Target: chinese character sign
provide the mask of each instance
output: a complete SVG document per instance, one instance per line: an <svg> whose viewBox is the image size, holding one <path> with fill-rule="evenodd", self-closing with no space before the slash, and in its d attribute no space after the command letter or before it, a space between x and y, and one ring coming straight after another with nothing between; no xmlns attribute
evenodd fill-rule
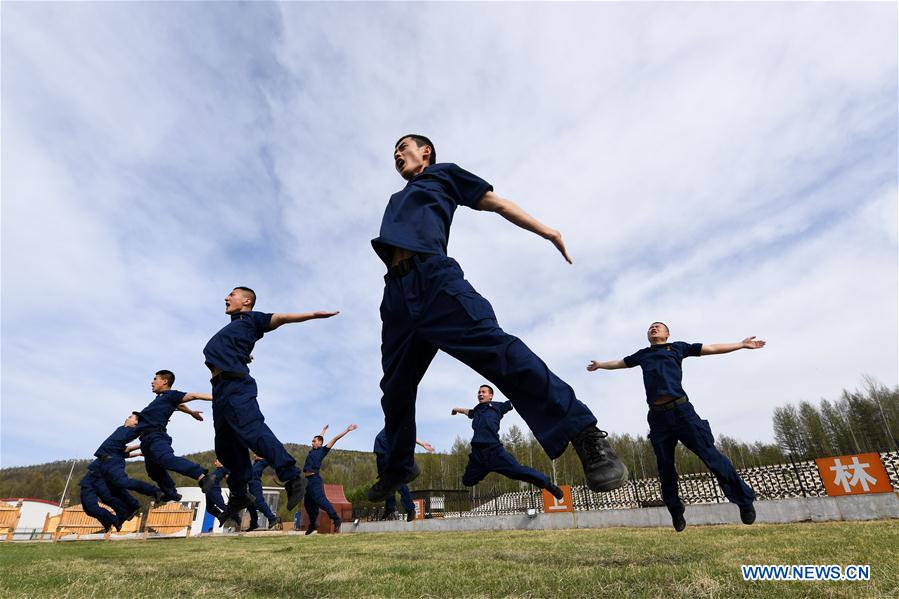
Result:
<svg viewBox="0 0 899 599"><path fill-rule="evenodd" d="M893 492L892 486L878 453L866 453L850 456L844 456L815 459L817 466L828 495L834 496L856 494Z"/></svg>
<svg viewBox="0 0 899 599"><path fill-rule="evenodd" d="M415 519L419 520L423 520L425 517L424 503L424 499L414 499L413 502L415 506L415 510L416 514Z"/></svg>

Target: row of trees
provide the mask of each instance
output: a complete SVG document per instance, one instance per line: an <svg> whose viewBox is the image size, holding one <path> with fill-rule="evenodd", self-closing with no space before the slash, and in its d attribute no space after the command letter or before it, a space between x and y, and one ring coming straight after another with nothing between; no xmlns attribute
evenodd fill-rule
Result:
<svg viewBox="0 0 899 599"><path fill-rule="evenodd" d="M899 387L890 389L872 380L866 380L863 390L846 391L834 402L823 400L818 408L807 402L777 408L774 413L774 428L776 443L746 443L724 436L717 438L717 445L740 469L783 463L792 459L805 459L870 451L888 451L897 449L897 432L899 428ZM0 497L28 497L59 501L73 461L66 461L27 467L0 470ZM558 484L582 484L583 475L578 457L571 446L558 460L551 461L531 434L512 425L503 436L503 442L518 461L548 473L553 473ZM365 490L377 478L375 460L372 453L336 449L330 453L324 465L323 476L327 482L343 485L348 499L356 506L366 506ZM459 489L470 449L467 439L457 438L449 453L416 455L423 474L414 482L413 489ZM650 442L644 435L611 435L610 441L635 478L657 477L656 461ZM479 485L478 494L500 493L519 489L522 484L492 473ZM683 473L704 471L704 466L696 456L679 444L676 461L678 470ZM77 481L85 474L88 460L76 461L66 498L73 503L79 502ZM126 468L132 478L148 480L142 462L130 462ZM212 451L184 456L211 469L214 458ZM307 445L287 444L287 448L301 465L309 449ZM265 486L280 486L269 468L262 479ZM190 486L197 483L184 477L172 475L179 486ZM281 517L292 517L284 511Z"/></svg>
<svg viewBox="0 0 899 599"><path fill-rule="evenodd" d="M30 497L59 501L73 461L67 461L27 467L0 470L0 497ZM374 457L372 453L334 449L324 463L323 476L327 482L343 485L348 499L356 506L366 506L365 492L377 475ZM572 447L553 463L532 436L513 426L502 436L507 449L522 463L555 475L558 484L581 484L584 476L578 458ZM470 449L467 441L458 437L449 453L419 454L415 457L423 472L413 485L413 489L459 489ZM658 474L651 445L645 437L627 435L611 436L611 443L636 478L654 477ZM738 468L781 462L786 458L777 447L760 443L746 444L724 437L719 440L719 446L732 457ZM492 473L477 488L479 494L500 493L519 489L523 484ZM88 460L74 461L73 476L65 497L72 503L80 502L78 482L86 472ZM704 467L695 455L678 447L678 467L683 472L699 471ZM126 468L129 477L149 481L142 462L129 462ZM184 456L210 468L214 458L213 451ZM310 448L304 445L287 444L287 448L300 464ZM262 477L265 486L280 486L269 468ZM197 484L192 480L173 474L177 486L191 486ZM285 512L281 518L291 517ZM147 499L141 497L146 507Z"/></svg>
<svg viewBox="0 0 899 599"><path fill-rule="evenodd" d="M799 402L798 406L790 405L775 409L773 416L774 434L778 445L789 455L796 459L808 459L827 456L870 452L899 450L899 386L891 389L866 376L862 390L848 391L844 390L840 398L832 402L824 398L817 407L806 401Z"/></svg>

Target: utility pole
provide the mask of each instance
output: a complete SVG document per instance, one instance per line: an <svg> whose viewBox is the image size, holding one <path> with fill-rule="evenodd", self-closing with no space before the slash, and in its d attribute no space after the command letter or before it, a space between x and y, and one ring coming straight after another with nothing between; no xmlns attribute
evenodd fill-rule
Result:
<svg viewBox="0 0 899 599"><path fill-rule="evenodd" d="M64 508L64 502L70 481L73 473L75 462L76 460L73 459L69 474L68 475L60 501L60 507Z"/></svg>

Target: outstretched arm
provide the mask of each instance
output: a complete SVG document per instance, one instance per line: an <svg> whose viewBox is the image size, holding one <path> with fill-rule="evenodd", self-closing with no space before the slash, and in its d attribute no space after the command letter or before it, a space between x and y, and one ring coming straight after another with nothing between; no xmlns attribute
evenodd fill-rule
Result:
<svg viewBox="0 0 899 599"><path fill-rule="evenodd" d="M356 424L351 424L342 432L337 435L328 442L326 446L330 449L333 448L334 444L340 439L348 433L358 428Z"/></svg>
<svg viewBox="0 0 899 599"><path fill-rule="evenodd" d="M463 414L467 416L468 416L470 410L466 408L460 408L456 407L458 408L453 408L450 415Z"/></svg>
<svg viewBox="0 0 899 599"><path fill-rule="evenodd" d="M521 228L534 233L550 241L563 256L570 265L572 261L567 251L560 232L545 225L528 213L514 202L499 196L489 190L477 204L477 209L494 212Z"/></svg>
<svg viewBox="0 0 899 599"><path fill-rule="evenodd" d="M703 344L700 355L711 355L729 353L741 349L758 349L764 347L766 343L764 340L757 340L754 336L744 338L741 342L724 344Z"/></svg>
<svg viewBox="0 0 899 599"><path fill-rule="evenodd" d="M211 394L203 393L189 392L184 395L181 401L184 403L196 400L213 401Z"/></svg>
<svg viewBox="0 0 899 599"><path fill-rule="evenodd" d="M329 318L338 314L340 311L315 311L317 312L299 313L276 313L272 315L270 326L270 330L274 330L284 324L304 322L308 320L315 319Z"/></svg>
<svg viewBox="0 0 899 599"><path fill-rule="evenodd" d="M325 425L324 425L322 430L321 431L317 436L321 436L323 438L329 427L329 425L327 424Z"/></svg>
<svg viewBox="0 0 899 599"><path fill-rule="evenodd" d="M177 410L188 414L198 421L203 421L204 419L202 415L202 411L196 411L189 408L185 403L178 404Z"/></svg>
<svg viewBox="0 0 899 599"><path fill-rule="evenodd" d="M608 370L627 368L627 366L624 360L614 360L602 362L594 360L587 365L587 370L591 372L601 369Z"/></svg>
<svg viewBox="0 0 899 599"><path fill-rule="evenodd" d="M196 400L210 401L214 400L210 394L202 393L189 392L184 395L181 403L176 409L188 414L198 421L203 421L202 411L196 411L189 408L185 405L188 402Z"/></svg>
<svg viewBox="0 0 899 599"><path fill-rule="evenodd" d="M431 453L435 452L433 446L426 442L418 439L416 439L416 443L427 451Z"/></svg>

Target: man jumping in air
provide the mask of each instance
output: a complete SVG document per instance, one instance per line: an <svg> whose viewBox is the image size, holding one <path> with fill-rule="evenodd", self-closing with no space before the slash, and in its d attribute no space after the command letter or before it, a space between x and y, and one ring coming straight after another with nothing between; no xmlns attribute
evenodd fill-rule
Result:
<svg viewBox="0 0 899 599"><path fill-rule="evenodd" d="M558 499L563 499L563 490L555 485L547 475L535 469L521 465L503 446L499 437L500 422L503 416L513 409L512 402L493 402L494 391L490 385L483 385L479 387L477 398L479 404L471 409L457 407L452 409L451 415L463 414L472 420L473 437L471 443L471 452L461 483L466 486L475 486L491 472L495 472L512 479L528 482L541 489L545 489Z"/></svg>
<svg viewBox="0 0 899 599"><path fill-rule="evenodd" d="M383 428L376 436L373 448L373 451L376 457L376 464L379 477L383 473L386 463L386 455L387 451L386 440L386 432ZM400 496L401 503L406 515L406 521L411 522L415 519L416 515L415 505L412 498L410 489L407 485L403 484L396 489ZM391 493L385 500L384 510L379 520L390 520L394 518L396 514L396 493ZM416 438L415 443L430 453L434 452L433 446L426 442Z"/></svg>
<svg viewBox="0 0 899 599"><path fill-rule="evenodd" d="M248 532L259 528L258 514L261 512L267 521L267 529L272 530L276 529L281 523L280 519L272 512L271 508L265 500L263 494L262 475L268 464L264 458L253 454L252 477L248 485L249 493L255 498L254 505L249 507L248 511L250 518Z"/></svg>
<svg viewBox="0 0 899 599"><path fill-rule="evenodd" d="M663 500L672 516L672 524L678 533L686 528L685 509L678 495L675 461L675 448L679 441L700 458L715 476L725 496L739 507L741 520L745 525L755 522L754 492L739 476L729 459L716 449L709 423L698 416L682 387L682 360L687 357L728 353L741 349L760 349L766 342L751 336L737 343L721 344L709 344L677 342L668 343L669 327L661 322L653 322L646 333L651 345L623 359L603 362L593 360L587 367L588 371L641 367L649 410L648 421L650 428L649 438L656 456Z"/></svg>
<svg viewBox="0 0 899 599"><path fill-rule="evenodd" d="M127 491L133 491L152 497L158 504L167 500L164 492L155 486L140 480L128 477L125 467L127 458L137 456L138 445L127 445L138 436L139 413L133 411L125 420L101 445L94 454L96 459L89 464L87 475L80 481L82 506L87 514L99 520L107 533L113 525L118 529L138 511L140 504ZM115 515L99 506L99 500L114 509Z"/></svg>
<svg viewBox="0 0 899 599"><path fill-rule="evenodd" d="M255 343L265 334L285 324L332 317L339 312L322 312L274 314L252 311L256 301L256 293L248 287L235 287L225 299L225 312L232 320L213 336L204 348L205 362L211 373L216 456L230 472L228 481L230 492L229 501L221 521L232 519L242 510L253 505L254 499L248 492L248 484L252 477L248 449L265 459L285 486L288 510L294 508L302 499L305 493L305 480L292 457L266 424L258 404L256 381L250 376L248 366ZM209 488L201 484L204 493L212 489L212 477L208 477Z"/></svg>
<svg viewBox="0 0 899 599"><path fill-rule="evenodd" d="M328 425L324 426L320 434L313 437L311 444L312 448L308 454L303 467L303 474L307 482L306 492L304 503L309 519L309 524L305 534L309 535L317 532L319 510L323 509L332 520L334 532L339 533L342 521L325 494L323 481L320 475L322 462L338 440L350 432L358 428L356 424L351 424L342 432L338 434L324 445L324 435L328 429Z"/></svg>
<svg viewBox="0 0 899 599"><path fill-rule="evenodd" d="M385 468L367 494L371 501L381 501L421 472L413 460L416 436L415 407L417 387L438 349L450 354L496 385L511 401L551 459L559 457L571 442L580 457L588 486L595 491L609 491L621 486L627 478L627 469L614 452L591 411L575 395L573 389L551 371L521 340L501 330L490 303L476 292L455 260L447 256L447 245L454 212L459 205L485 212L495 212L515 225L546 239L571 263L560 233L535 219L516 204L497 195L489 183L451 163L437 163L434 143L422 135L405 135L395 144L394 161L396 170L408 184L390 197L378 235L371 244L388 269L380 312L382 320L382 400L388 449Z"/></svg>
<svg viewBox="0 0 899 599"><path fill-rule="evenodd" d="M148 476L164 491L167 500L179 501L181 497L176 490L176 486L168 471L173 471L198 481L202 488L204 481L209 488L211 483L201 480L207 475L207 470L198 464L174 454L171 437L167 433L167 425L175 410L187 413L197 420L203 421L202 412L191 410L186 403L195 400L212 401L212 395L200 393L186 393L172 389L175 379L175 374L168 370L161 370L156 372L151 384L151 389L156 395L154 400L139 412L140 422L137 428L139 434L141 451L144 457L144 463Z"/></svg>

